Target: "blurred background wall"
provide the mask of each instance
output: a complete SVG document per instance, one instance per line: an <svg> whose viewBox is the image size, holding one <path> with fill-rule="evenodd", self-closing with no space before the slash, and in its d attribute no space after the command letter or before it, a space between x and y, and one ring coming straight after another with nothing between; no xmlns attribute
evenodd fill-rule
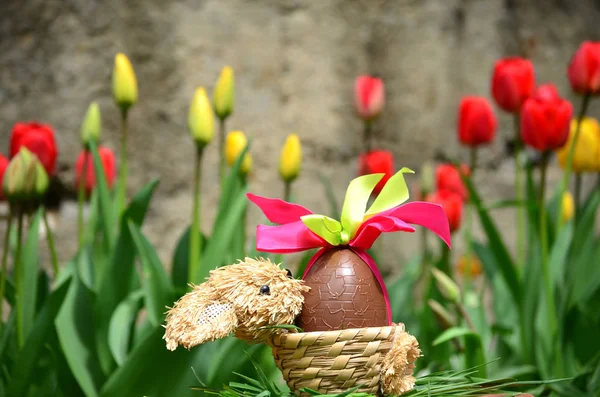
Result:
<svg viewBox="0 0 600 397"><path fill-rule="evenodd" d="M375 74L385 79L387 106L375 126L376 146L394 151L397 167L408 166L418 171L424 161L451 157L468 158L457 142L455 128L458 101L463 94L490 95L489 81L495 59L510 55L527 55L534 60L538 83L553 81L577 109L580 100L571 94L566 77L566 64L583 39L600 39L600 0L164 0L0 0L0 151L7 155L10 130L16 121L37 120L54 126L60 150L58 179L60 204L55 221L62 259L68 259L76 249L76 210L73 187L73 164L80 149L79 126L89 103L95 99L101 106L103 121L102 143L118 152L119 113L112 102L110 78L114 54L120 50L130 57L138 77L140 100L130 113L130 196L153 177L162 180L144 230L167 262L181 232L190 219L193 148L186 127L188 103L197 85L211 89L222 66L229 65L236 71L236 109L227 126L231 129L243 129L253 140L254 171L250 190L260 195L283 196L277 170L279 151L288 132L299 133L304 149L303 173L293 187L297 201L318 213L328 213L328 203L318 177L320 171L331 179L340 201L349 180L356 175L356 159L361 150L361 123L353 113L353 82L358 74ZM498 111L500 127L496 142L479 155L483 168L476 178L488 199L507 199L513 195L513 163L505 147L512 134L512 117ZM203 230L210 231L218 198L218 148L214 141L206 150L203 185ZM385 252L385 264L396 266L417 249L418 237L405 235L386 236L379 244ZM505 233L511 234L514 217L508 209L495 212ZM263 220L254 208L250 209L250 227ZM600 102L593 101L589 115L600 116ZM419 176L409 176L409 182L415 183ZM556 180L559 172L553 172L551 182Z"/></svg>

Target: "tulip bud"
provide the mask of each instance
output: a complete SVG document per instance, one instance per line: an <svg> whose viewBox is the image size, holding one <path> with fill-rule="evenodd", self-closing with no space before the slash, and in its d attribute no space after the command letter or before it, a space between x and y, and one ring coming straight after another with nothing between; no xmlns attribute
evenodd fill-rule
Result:
<svg viewBox="0 0 600 397"><path fill-rule="evenodd" d="M460 227L462 220L463 204L463 200L460 195L450 190L444 189L429 195L424 199L426 201L441 205L448 220L449 228L451 233L456 232Z"/></svg>
<svg viewBox="0 0 600 397"><path fill-rule="evenodd" d="M213 139L214 133L214 116L211 104L204 88L201 87L196 90L190 105L188 119L188 128L198 147L202 147L209 143Z"/></svg>
<svg viewBox="0 0 600 397"><path fill-rule="evenodd" d="M83 122L81 126L81 138L82 144L87 148L92 141L97 142L99 138L101 129L101 116L99 107L96 102L92 102L89 106L87 111Z"/></svg>
<svg viewBox="0 0 600 397"><path fill-rule="evenodd" d="M458 133L460 142L465 145L475 147L484 144L490 143L494 138L497 126L497 121L493 110L489 102L485 98L476 96L466 96L461 99L459 106L458 123Z"/></svg>
<svg viewBox="0 0 600 397"><path fill-rule="evenodd" d="M591 172L600 172L600 125L596 119L589 117L585 117L581 122L579 129L580 131L573 155L572 164L572 169L574 173ZM577 120L571 120L569 136L565 145L557 151L557 157L561 167L565 168L569 152L573 143L578 124Z"/></svg>
<svg viewBox="0 0 600 397"><path fill-rule="evenodd" d="M248 143L246 137L242 131L232 131L227 135L225 145L225 155L227 163L231 166L233 166L237 159ZM250 173L252 166L252 159L250 153L247 151L240 167L240 172L242 175L246 175Z"/></svg>
<svg viewBox="0 0 600 397"><path fill-rule="evenodd" d="M568 67L568 77L573 90L577 93L582 94L591 94L596 95L600 93L600 42L585 41L580 46L572 58Z"/></svg>
<svg viewBox="0 0 600 397"><path fill-rule="evenodd" d="M301 144L297 134L290 134L287 138L281 152L279 169L282 179L287 182L291 182L297 178L301 168L302 157Z"/></svg>
<svg viewBox="0 0 600 397"><path fill-rule="evenodd" d="M17 155L12 158L6 170L3 180L3 187L6 197L11 201L19 201L28 200L41 197L45 194L49 186L49 178L44 168L37 157L26 148L22 147Z"/></svg>
<svg viewBox="0 0 600 397"><path fill-rule="evenodd" d="M428 301L428 305L433 312L440 323L442 324L444 329L448 329L456 325L454 319L447 309L438 302L434 300L430 299Z"/></svg>
<svg viewBox="0 0 600 397"><path fill-rule="evenodd" d="M369 121L375 119L380 114L383 109L385 101L385 94L383 81L381 79L369 76L359 76L355 82L355 106L357 113L362 120Z"/></svg>
<svg viewBox="0 0 600 397"><path fill-rule="evenodd" d="M468 256L464 254L459 260L456 265L456 269L460 275L472 277L482 274L483 268L481 263L477 256L473 255Z"/></svg>
<svg viewBox="0 0 600 397"><path fill-rule="evenodd" d="M570 192L566 191L563 195L561 206L561 213L562 223L566 223L572 219L574 215L575 209L575 205L573 197Z"/></svg>
<svg viewBox="0 0 600 397"><path fill-rule="evenodd" d="M379 194L387 182L395 173L394 161L392 152L381 150L374 150L369 152L360 154L359 161L358 171L360 175L375 174L380 173L384 174L383 178L378 183L373 190L373 194Z"/></svg>
<svg viewBox="0 0 600 397"><path fill-rule="evenodd" d="M222 69L213 92L213 103L216 115L222 120L226 119L233 111L235 99L235 83L233 69L227 66Z"/></svg>
<svg viewBox="0 0 600 397"><path fill-rule="evenodd" d="M458 285L445 273L438 269L434 268L431 270L439 290L444 298L454 303L459 303L461 299L460 292Z"/></svg>
<svg viewBox="0 0 600 397"><path fill-rule="evenodd" d="M554 150L564 146L568 139L569 133L569 127L572 114L572 107L571 103L561 98L539 97L532 97L524 103L521 114L521 136L524 143L529 146L542 152L550 150Z"/></svg>
<svg viewBox="0 0 600 397"><path fill-rule="evenodd" d="M115 57L112 79L113 89L113 96L117 104L125 111L137 102L138 96L138 90L136 76L129 59L122 53L118 53Z"/></svg>
<svg viewBox="0 0 600 397"><path fill-rule="evenodd" d="M514 113L518 113L526 99L530 97L535 87L535 76L532 62L526 59L515 57L508 57L497 61L494 68L492 80L492 94L499 107L508 112Z"/></svg>

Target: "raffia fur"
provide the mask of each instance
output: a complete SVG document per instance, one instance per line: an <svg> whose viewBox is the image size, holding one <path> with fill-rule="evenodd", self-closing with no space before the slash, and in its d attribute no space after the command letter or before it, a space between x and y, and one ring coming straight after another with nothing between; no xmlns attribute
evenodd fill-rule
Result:
<svg viewBox="0 0 600 397"><path fill-rule="evenodd" d="M236 337L252 343L262 343L279 330L275 329L259 329L262 327L287 324L291 324L302 309L303 299L302 293L310 289L302 281L288 278L286 271L269 260L246 258L238 263L212 270L204 283L194 286L192 291L181 297L167 313L164 338L169 350L175 350L179 344L188 349L203 343L225 337L234 332ZM269 286L270 295L260 294L260 288L265 285Z"/></svg>
<svg viewBox="0 0 600 397"><path fill-rule="evenodd" d="M421 354L417 339L406 331L403 323L397 325L395 335L391 349L383 359L381 370L381 386L382 390L385 395L400 395L413 389L415 385L416 380L413 374L415 367L415 361Z"/></svg>

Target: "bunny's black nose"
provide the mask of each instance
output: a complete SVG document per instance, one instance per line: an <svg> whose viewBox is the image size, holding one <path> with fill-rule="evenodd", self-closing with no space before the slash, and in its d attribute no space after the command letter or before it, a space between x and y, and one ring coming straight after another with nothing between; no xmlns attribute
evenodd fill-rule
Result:
<svg viewBox="0 0 600 397"><path fill-rule="evenodd" d="M260 294L263 295L270 295L270 289L268 285L264 285L260 287Z"/></svg>

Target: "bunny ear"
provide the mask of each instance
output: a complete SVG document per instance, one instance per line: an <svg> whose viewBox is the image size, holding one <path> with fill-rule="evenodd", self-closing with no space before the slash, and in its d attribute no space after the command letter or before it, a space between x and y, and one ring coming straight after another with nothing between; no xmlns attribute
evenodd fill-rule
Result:
<svg viewBox="0 0 600 397"><path fill-rule="evenodd" d="M162 338L166 340L168 350L175 350L179 344L188 349L206 342L223 338L234 332L238 325L238 320L233 307L231 303L214 300L210 300L210 294L206 294L205 289L200 286L180 299L167 314L165 334Z"/></svg>

